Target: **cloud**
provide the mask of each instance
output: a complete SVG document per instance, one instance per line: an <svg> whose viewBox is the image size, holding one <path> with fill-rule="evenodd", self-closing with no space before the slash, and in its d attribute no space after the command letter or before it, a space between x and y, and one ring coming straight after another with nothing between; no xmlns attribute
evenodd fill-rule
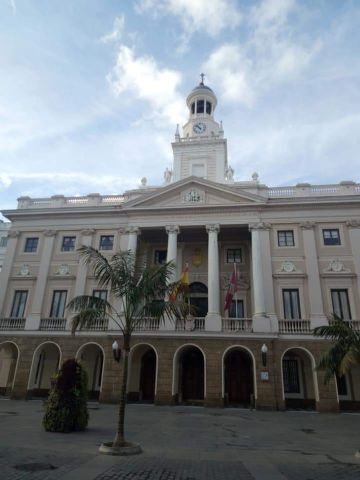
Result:
<svg viewBox="0 0 360 480"><path fill-rule="evenodd" d="M115 42L120 40L124 32L125 19L124 15L115 18L112 31L106 34L100 38L100 42L105 44Z"/></svg>
<svg viewBox="0 0 360 480"><path fill-rule="evenodd" d="M12 180L9 175L5 174L1 174L0 177L0 190L4 190L8 188L9 188L12 183Z"/></svg>
<svg viewBox="0 0 360 480"><path fill-rule="evenodd" d="M133 49L124 45L120 45L117 56L116 63L107 78L112 88L115 95L119 97L129 94L140 100L145 101L150 105L150 111L146 114L149 118L170 121L175 123L184 118L184 102L182 97L178 91L178 88L182 78L180 72L166 68L162 68L158 66L154 58L150 56L140 56L136 57Z"/></svg>
<svg viewBox="0 0 360 480"><path fill-rule="evenodd" d="M241 43L235 42L224 44L211 53L203 68L214 83L219 83L225 101L242 103L249 106L255 102L257 97L275 85L290 81L302 73L311 63L322 47L322 43L320 39L305 38L297 35L295 30L290 27L289 16L297 12L297 5L295 0L263 0L261 3L251 9L247 18L250 29L250 33L246 40Z"/></svg>
<svg viewBox="0 0 360 480"><path fill-rule="evenodd" d="M16 5L15 0L10 0L10 5L14 16L15 16L17 12L17 8Z"/></svg>
<svg viewBox="0 0 360 480"><path fill-rule="evenodd" d="M187 34L191 34L196 31L203 31L214 37L224 30L233 28L239 25L242 19L242 15L232 0L139 0L136 7L138 12L142 13L150 11L155 15L164 15L169 14L179 18L184 29Z"/></svg>

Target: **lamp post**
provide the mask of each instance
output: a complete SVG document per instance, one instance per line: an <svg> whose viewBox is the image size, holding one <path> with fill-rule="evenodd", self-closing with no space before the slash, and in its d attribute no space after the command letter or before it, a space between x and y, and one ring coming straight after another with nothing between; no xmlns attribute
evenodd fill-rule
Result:
<svg viewBox="0 0 360 480"><path fill-rule="evenodd" d="M268 346L267 348L266 344L263 344L261 348L262 363L263 367L266 367L267 362L267 358Z"/></svg>
<svg viewBox="0 0 360 480"><path fill-rule="evenodd" d="M121 349L120 349L117 341L115 340L112 345L113 356L115 361L119 363L121 358Z"/></svg>

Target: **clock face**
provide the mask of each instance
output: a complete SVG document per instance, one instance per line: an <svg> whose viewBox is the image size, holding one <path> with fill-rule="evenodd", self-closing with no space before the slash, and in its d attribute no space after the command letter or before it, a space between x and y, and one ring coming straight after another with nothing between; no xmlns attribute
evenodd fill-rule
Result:
<svg viewBox="0 0 360 480"><path fill-rule="evenodd" d="M200 122L193 125L193 130L196 134L200 134L205 132L206 128L206 125L204 123Z"/></svg>

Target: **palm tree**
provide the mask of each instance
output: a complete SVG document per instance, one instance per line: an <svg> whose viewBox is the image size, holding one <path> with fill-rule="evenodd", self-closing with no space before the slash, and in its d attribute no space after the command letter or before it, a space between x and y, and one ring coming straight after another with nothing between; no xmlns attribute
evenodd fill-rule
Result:
<svg viewBox="0 0 360 480"><path fill-rule="evenodd" d="M324 338L331 341L332 345L326 354L320 359L317 369L325 371L324 382L328 383L335 375L342 376L349 371L352 365L360 365L360 331L356 331L350 321L341 319L334 314L334 319L329 325L316 327L313 331L315 336Z"/></svg>
<svg viewBox="0 0 360 480"><path fill-rule="evenodd" d="M177 288L179 284L170 282L175 267L171 262L160 266L150 267L145 264L136 264L135 255L130 251L117 253L109 259L105 258L98 250L88 246L80 246L79 251L85 263L92 265L94 275L100 288L106 288L112 295L113 299L118 299L121 307L117 309L106 300L97 297L85 295L75 297L69 302L68 307L74 314L72 321L72 330L73 334L77 329L88 328L98 320L106 318L112 319L119 328L123 336L123 372L120 397L118 422L116 435L112 447L120 447L128 445L124 435L124 425L126 401L126 392L128 373L128 362L132 332L143 319L149 316L164 320L166 316L170 318L182 318L184 307L182 303L170 300L171 294Z"/></svg>

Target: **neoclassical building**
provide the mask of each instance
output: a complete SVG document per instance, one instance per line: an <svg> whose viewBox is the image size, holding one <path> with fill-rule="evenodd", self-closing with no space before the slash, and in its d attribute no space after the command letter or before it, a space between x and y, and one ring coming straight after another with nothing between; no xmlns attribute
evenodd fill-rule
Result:
<svg viewBox="0 0 360 480"><path fill-rule="evenodd" d="M312 327L329 323L334 313L360 329L360 185L349 180L332 185L299 184L287 187L269 187L261 183L256 172L249 181L236 182L227 157L227 144L222 126L215 118L217 99L213 91L201 81L186 98L190 118L181 131L177 128L173 144L173 169L165 169L163 186L153 187L143 178L139 188L115 195L90 194L84 197L19 198L17 209L4 211L3 215L12 222L0 282L0 394L16 398L35 398L47 394L51 376L66 358L77 357L88 371L90 397L104 402L118 400L122 363L114 360L111 347L114 340L121 342L121 336L111 321L105 319L72 337L66 303L78 294L109 295L98 287L89 268L79 260L77 249L80 245L91 245L109 256L119 249L131 249L154 265L173 260L176 264L178 278L187 264L189 273L190 302L196 307L196 317L193 322L161 323L149 317L138 326L132 340L128 394L129 401L162 404L188 403L209 406L237 406L276 409L299 408L333 411L355 409L360 405L360 371L354 367L348 375L324 385L323 373L315 370L315 365L328 347L327 343L312 336ZM224 302L234 267L237 275L237 290L229 309L224 312Z"/></svg>

